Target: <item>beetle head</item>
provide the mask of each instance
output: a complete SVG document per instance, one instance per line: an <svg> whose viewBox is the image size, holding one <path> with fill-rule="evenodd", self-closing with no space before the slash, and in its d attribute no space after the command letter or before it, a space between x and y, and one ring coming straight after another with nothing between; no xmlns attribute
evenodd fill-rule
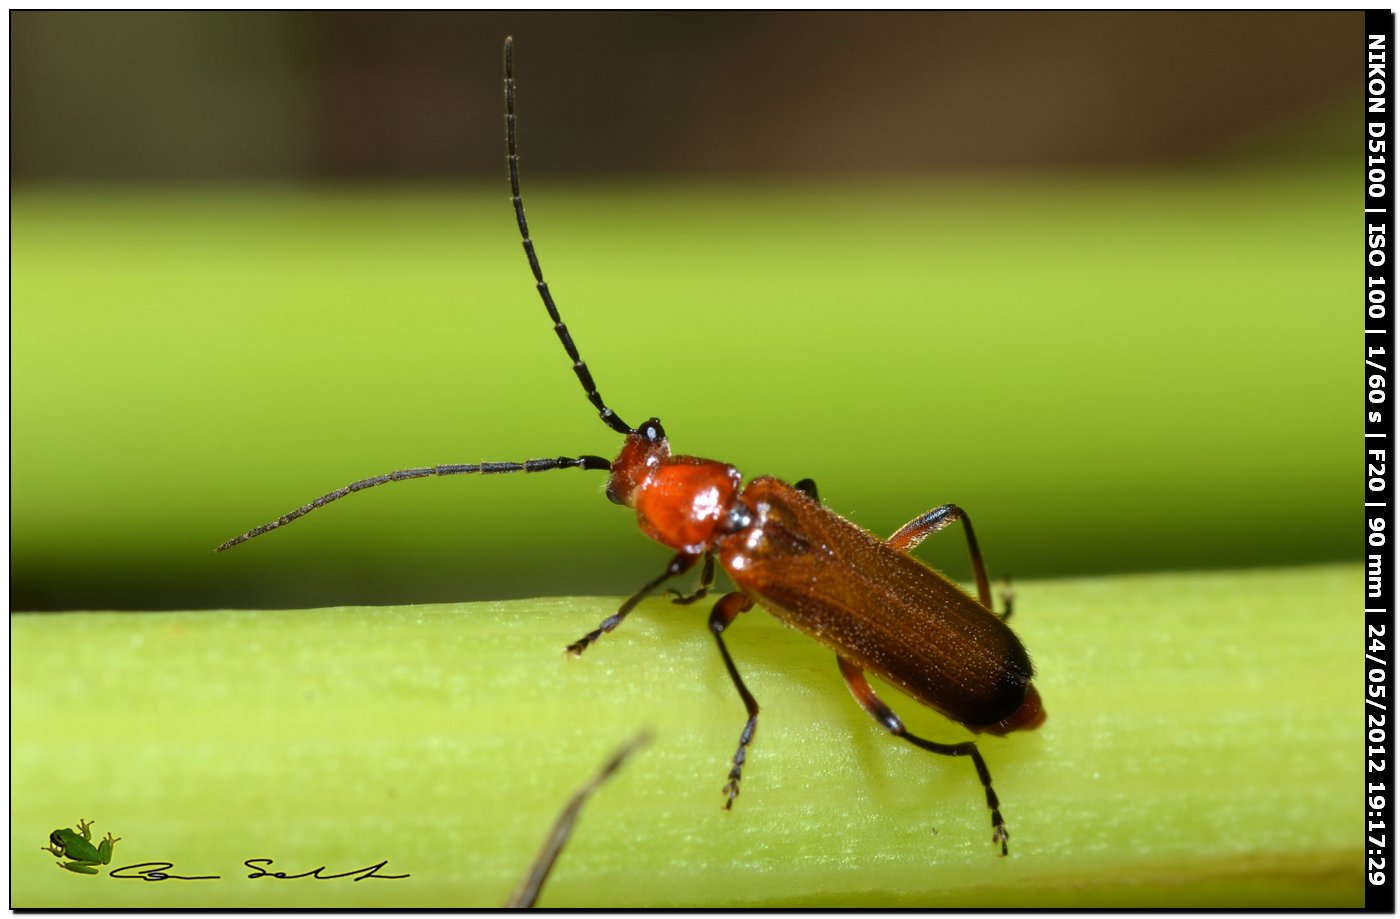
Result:
<svg viewBox="0 0 1400 919"><path fill-rule="evenodd" d="M627 435L623 448L611 465L611 475L606 490L607 498L614 503L624 506L634 506L634 496L637 489L654 468L671 455L666 435L658 419L650 418L641 426Z"/></svg>

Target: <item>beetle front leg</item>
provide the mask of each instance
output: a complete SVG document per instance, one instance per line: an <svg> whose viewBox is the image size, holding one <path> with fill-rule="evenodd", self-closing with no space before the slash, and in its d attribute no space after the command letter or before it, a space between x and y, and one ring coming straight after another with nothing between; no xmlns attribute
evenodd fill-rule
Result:
<svg viewBox="0 0 1400 919"><path fill-rule="evenodd" d="M606 619L595 629L567 647L566 653L576 657L603 634L611 631L646 597L666 580L684 573L694 565L701 556L679 553L672 559L665 572L645 585L625 601L616 613Z"/></svg>
<svg viewBox="0 0 1400 919"><path fill-rule="evenodd" d="M989 610L993 610L990 584L986 569L970 518L961 508L953 504L946 504L935 508L915 518L895 532L887 541L890 546L905 553L910 552L926 538L960 519L963 524L973 569L977 583L979 600ZM1004 608L1001 618L1006 620L1011 614L1011 593L1008 589L1002 593Z"/></svg>
<svg viewBox="0 0 1400 919"><path fill-rule="evenodd" d="M1000 844L1002 856L1007 856L1009 833L999 809L999 800L993 789L990 774L975 742L944 744L924 739L908 733L901 719L877 696L860 667L837 655L838 665L850 691L858 703L888 731L927 751L946 756L966 756L971 758L985 792L987 805L991 811L993 831L992 842Z"/></svg>
<svg viewBox="0 0 1400 919"><path fill-rule="evenodd" d="M668 589L667 592L674 595L673 603L679 605L689 605L705 597L714 583L716 570L714 555L706 554L699 583L695 592L687 595L676 589Z"/></svg>
<svg viewBox="0 0 1400 919"><path fill-rule="evenodd" d="M726 796L725 809L731 809L734 799L739 795L739 783L743 766L746 759L746 749L754 734L759 708L758 704L742 680L723 640L722 633L738 615L752 608L754 601L744 593L736 591L725 595L714 606L709 621L709 626L715 637L730 677L746 707L748 719L742 732L729 777L723 789Z"/></svg>

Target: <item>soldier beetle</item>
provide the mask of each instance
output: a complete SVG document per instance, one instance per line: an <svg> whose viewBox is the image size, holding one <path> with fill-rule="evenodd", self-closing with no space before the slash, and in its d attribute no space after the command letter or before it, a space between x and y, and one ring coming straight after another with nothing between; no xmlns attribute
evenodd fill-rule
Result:
<svg viewBox="0 0 1400 919"><path fill-rule="evenodd" d="M513 205L525 253L540 296L582 388L604 424L625 438L620 452L613 461L594 455L401 469L352 483L220 545L219 552L271 531L348 494L391 482L422 477L577 469L608 472L606 495L612 502L634 509L641 532L675 552L665 569L628 598L615 613L566 649L574 657L616 626L659 586L701 564L697 590L685 596L674 590L676 603L691 604L705 597L715 582L717 560L737 587L714 603L708 625L748 714L723 792L725 809L733 806L760 707L742 680L723 636L738 615L758 604L835 652L840 673L857 702L887 731L933 754L971 758L990 808L994 842L1005 856L1009 837L988 769L975 741L941 743L915 736L873 689L864 674L875 673L921 703L973 732L1000 735L1039 727L1046 718L1032 681L1033 667L1024 647L1005 622L1011 612L1009 595L1000 616L993 611L989 580L971 521L960 507L946 503L915 518L883 541L822 505L810 478L791 485L772 477L758 477L744 485L739 470L728 463L673 453L659 419L652 417L634 429L606 404L559 313L536 256L520 192L511 38L504 45L507 162ZM930 535L961 521L977 583L976 598L908 553Z"/></svg>

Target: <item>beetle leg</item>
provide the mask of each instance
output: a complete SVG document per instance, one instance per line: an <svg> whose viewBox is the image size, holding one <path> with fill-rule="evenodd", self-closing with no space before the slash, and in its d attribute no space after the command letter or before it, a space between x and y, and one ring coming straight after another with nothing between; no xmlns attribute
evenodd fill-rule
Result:
<svg viewBox="0 0 1400 919"><path fill-rule="evenodd" d="M737 591L724 595L714 606L709 621L709 626L716 639L730 677L746 707L748 719L742 732L728 781L723 789L726 796L725 809L732 809L733 800L739 793L739 784L741 773L746 757L746 748L753 736L759 711L758 704L743 682L722 638L723 631L740 614L752 608L754 601L744 593Z"/></svg>
<svg viewBox="0 0 1400 919"><path fill-rule="evenodd" d="M1012 615L1015 595L1011 582L1011 578L1007 577L1002 579L1002 588L1000 594L1000 598L1003 605L1002 619L1007 620Z"/></svg>
<svg viewBox="0 0 1400 919"><path fill-rule="evenodd" d="M816 484L812 478L805 478L793 484L794 488L809 497L814 501L820 501Z"/></svg>
<svg viewBox="0 0 1400 919"><path fill-rule="evenodd" d="M611 631L645 598L667 579L681 574L693 567L700 556L683 553L678 553L671 561L664 572L659 576L650 581L625 601L616 613L606 619L595 629L567 647L566 653L576 657L603 634Z"/></svg>
<svg viewBox="0 0 1400 919"><path fill-rule="evenodd" d="M895 532L886 542L894 548L908 554L927 537L960 519L963 523L972 565L977 582L979 599L985 608L992 610L992 598L988 577L970 518L961 508L953 504L946 504L935 508L915 518ZM1009 608L1002 618L1010 616Z"/></svg>
<svg viewBox="0 0 1400 919"><path fill-rule="evenodd" d="M695 592L687 595L673 588L666 591L674 596L673 603L680 605L689 605L705 597L714 583L716 569L714 555L706 554L699 583Z"/></svg>
<svg viewBox="0 0 1400 919"><path fill-rule="evenodd" d="M1000 843L1002 856L1007 855L1009 834L999 809L999 801L993 789L990 774L975 742L970 741L956 744L944 744L924 739L908 733L902 721L876 694L859 666L838 655L838 665L850 691L858 703L888 731L921 748L940 755L970 757L985 791L987 805L991 811L994 844Z"/></svg>

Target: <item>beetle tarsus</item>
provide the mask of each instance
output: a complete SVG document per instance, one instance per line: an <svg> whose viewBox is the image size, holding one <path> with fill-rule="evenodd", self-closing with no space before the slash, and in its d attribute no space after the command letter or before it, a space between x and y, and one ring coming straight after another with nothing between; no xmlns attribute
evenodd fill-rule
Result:
<svg viewBox="0 0 1400 919"><path fill-rule="evenodd" d="M755 701L752 713L747 721L734 757L729 779L722 790L727 797L723 808L731 811L734 800L740 794L740 782L743 765L746 761L746 749L751 741L756 728L757 712L757 706Z"/></svg>
<svg viewBox="0 0 1400 919"><path fill-rule="evenodd" d="M564 653L571 657L580 657L583 651L596 640L603 633L600 628L589 633L577 641L567 646Z"/></svg>
<svg viewBox="0 0 1400 919"><path fill-rule="evenodd" d="M1002 603L1003 609L1000 616L1003 621L1009 620L1013 612L1015 593L1012 587L1012 582L1010 577L1004 577L1001 584L1000 599Z"/></svg>
<svg viewBox="0 0 1400 919"><path fill-rule="evenodd" d="M668 588L666 592L672 596L672 603L676 605L690 605L707 596L708 592L708 588L701 586L694 592L690 594L684 594L680 590L673 588Z"/></svg>

